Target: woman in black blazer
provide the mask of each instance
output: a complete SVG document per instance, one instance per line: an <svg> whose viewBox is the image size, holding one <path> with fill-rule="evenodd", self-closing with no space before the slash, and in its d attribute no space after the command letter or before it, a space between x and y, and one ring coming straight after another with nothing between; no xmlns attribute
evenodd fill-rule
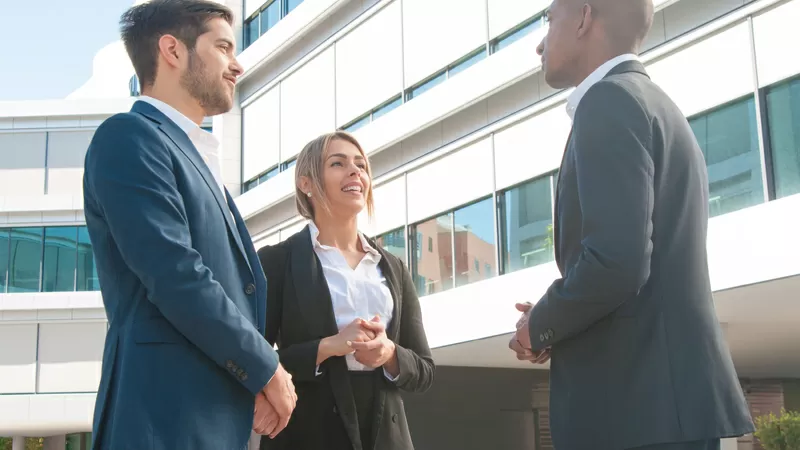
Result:
<svg viewBox="0 0 800 450"><path fill-rule="evenodd" d="M367 158L355 138L343 131L320 136L307 145L298 157L296 167L296 202L299 213L310 221L308 226L282 243L260 249L258 254L268 281L267 316L267 341L277 345L281 363L292 376L297 395L297 404L287 428L274 437L262 436L261 450L413 450L400 391L425 392L433 383L435 367L423 327L419 301L411 278L402 261L357 231L357 215L366 208L372 214L371 172Z"/></svg>

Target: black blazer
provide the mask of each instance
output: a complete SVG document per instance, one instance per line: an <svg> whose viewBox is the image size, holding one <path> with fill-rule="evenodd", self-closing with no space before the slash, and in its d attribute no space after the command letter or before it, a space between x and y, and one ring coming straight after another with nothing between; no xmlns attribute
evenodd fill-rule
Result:
<svg viewBox="0 0 800 450"><path fill-rule="evenodd" d="M325 433L319 431L328 424L342 422L355 450L369 450L362 448L349 374L344 357L333 357L322 363L320 376L315 376L318 346L321 339L338 333L329 290L319 261L313 249L309 229L307 227L282 243L260 249L258 255L268 279L266 340L279 347L280 361L293 378L299 400L288 427L273 440L262 438L261 449L302 450L326 450ZM424 392L433 384L435 368L425 332L418 298L409 274L401 260L370 241L371 245L381 254L380 267L390 289L394 303L394 314L386 335L395 343L400 372L397 382L388 381L381 370L374 371L377 386L373 432L374 450L408 450L413 448L400 391Z"/></svg>
<svg viewBox="0 0 800 450"><path fill-rule="evenodd" d="M554 235L557 265L563 277L555 281L531 312L530 329L534 351L552 346L550 404L551 429L555 447L573 450L625 449L654 444L701 440L742 435L753 431L750 415L714 307L707 262L708 182L704 157L689 124L679 108L649 78L640 62L623 62L587 91L578 107L560 171L556 198Z"/></svg>

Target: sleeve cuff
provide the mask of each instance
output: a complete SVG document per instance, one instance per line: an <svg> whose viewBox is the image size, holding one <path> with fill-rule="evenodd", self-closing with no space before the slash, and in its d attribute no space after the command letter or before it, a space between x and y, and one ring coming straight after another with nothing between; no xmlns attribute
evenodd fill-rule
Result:
<svg viewBox="0 0 800 450"><path fill-rule="evenodd" d="M399 373L397 377L392 377L392 376L384 367L383 371L385 376L388 380L392 382L396 382L399 378Z"/></svg>
<svg viewBox="0 0 800 450"><path fill-rule="evenodd" d="M321 376L323 374L320 370L320 366L318 365L317 364L315 371L315 377Z"/></svg>

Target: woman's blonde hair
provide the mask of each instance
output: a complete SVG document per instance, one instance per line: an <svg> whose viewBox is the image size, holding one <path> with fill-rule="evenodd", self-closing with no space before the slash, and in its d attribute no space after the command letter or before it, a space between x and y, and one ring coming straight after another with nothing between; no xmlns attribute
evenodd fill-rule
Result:
<svg viewBox="0 0 800 450"><path fill-rule="evenodd" d="M372 218L374 210L371 167L368 159L362 147L354 136L344 131L334 131L320 136L308 143L298 155L295 170L296 206L300 215L309 220L313 220L315 211L308 193L302 191L300 187L301 177L306 177L310 180L312 188L312 195L318 205L330 213L330 206L324 186L323 175L326 154L331 141L338 139L348 142L354 145L364 158L366 168L365 170L370 180L369 186L364 194L368 216Z"/></svg>

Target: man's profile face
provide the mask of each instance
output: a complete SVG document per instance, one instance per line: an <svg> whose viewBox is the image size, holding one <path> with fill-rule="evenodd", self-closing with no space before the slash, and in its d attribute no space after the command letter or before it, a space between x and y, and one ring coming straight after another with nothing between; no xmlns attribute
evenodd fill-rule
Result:
<svg viewBox="0 0 800 450"><path fill-rule="evenodd" d="M235 57L235 41L233 31L230 25L223 18L215 18L206 23L207 31L198 37L194 50L189 52L188 65L181 77L181 85L201 104L206 116L218 115L229 111L233 105L236 80L242 73L242 69Z"/></svg>
<svg viewBox="0 0 800 450"><path fill-rule="evenodd" d="M578 43L577 32L581 19L579 3L574 0L554 0L547 12L545 18L549 25L547 33L537 48L537 52L542 58L542 64L546 82L552 87L558 89L571 87L574 76L574 62L577 58Z"/></svg>

